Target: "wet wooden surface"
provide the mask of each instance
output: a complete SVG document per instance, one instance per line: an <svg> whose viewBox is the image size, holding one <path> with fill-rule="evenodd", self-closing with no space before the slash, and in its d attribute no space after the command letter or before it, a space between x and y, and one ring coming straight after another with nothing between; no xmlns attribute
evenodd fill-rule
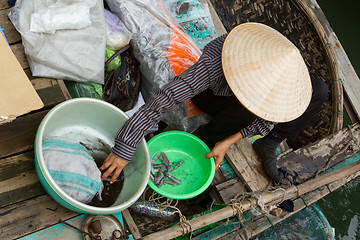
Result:
<svg viewBox="0 0 360 240"><path fill-rule="evenodd" d="M292 152L284 156L278 160L278 167L287 167L298 172L301 178L306 179L313 177L317 170L324 168L328 164L328 168L337 164L343 160L352 156L356 153L356 147L354 150L350 145L348 149L347 146L360 137L360 127L358 123L351 128L345 128L329 136L314 143ZM330 163L327 163L330 158Z"/></svg>
<svg viewBox="0 0 360 240"><path fill-rule="evenodd" d="M38 231L52 227L58 223L59 218L64 220L76 218L79 214L63 208L51 199L44 191L37 178L34 166L34 153L33 149L36 130L41 120L52 107L68 99L69 95L62 80L39 78L33 78L22 47L20 34L15 29L7 17L9 10L7 0L0 0L0 24L14 53L45 105L43 109L19 117L12 122L0 126L0 239L16 239ZM306 172L309 176L314 173L296 164L298 159L305 162L306 168L319 167L325 162L312 162L312 158L306 155L307 151L318 146L314 146L294 152L281 158L279 163L290 167L295 167L300 171ZM139 222L144 222L137 231L138 237L143 233L149 233L165 227L170 224L164 221L160 228L150 228L149 225L155 226L160 220L149 217L145 222L146 216L132 214L137 222L132 222L134 230ZM310 204L331 191L345 183L348 179L341 182L331 184L304 198L306 205ZM220 191L228 191L227 196L228 201L233 197L226 187L229 180L226 168L217 172L217 182L214 186ZM234 15L220 8L219 3L225 4L225 1L217 0L212 0L222 21ZM346 55L340 51L344 59L344 78L346 79L351 68L345 60ZM340 133L331 141L339 141L341 137L345 142L349 139L349 135ZM243 184L239 179L231 180L234 191ZM235 21L227 20L227 29L239 23L240 19L235 17ZM240 9L240 1L234 1L230 8L236 10ZM342 157L349 156L350 152L346 152L335 159L334 164ZM204 199L195 199L196 204L201 204ZM342 147L337 146L330 154ZM330 140L327 147L333 147ZM128 219L132 219L131 215L127 214ZM194 213L189 211L187 217ZM319 157L325 159L325 154ZM264 15L270 14L263 11ZM262 11L261 5L258 11ZM352 104L356 103L355 99ZM358 135L358 127L356 132Z"/></svg>
<svg viewBox="0 0 360 240"><path fill-rule="evenodd" d="M261 160L252 148L252 144L248 138L240 140L236 143L228 150L226 154L226 158L234 170L237 175L242 181L246 183L246 186L251 192L264 190L269 185L271 181L270 179L263 170Z"/></svg>
<svg viewBox="0 0 360 240"><path fill-rule="evenodd" d="M21 43L21 37L7 17L9 10L7 0L0 0L0 24L14 54L20 63L43 102L44 108L24 115L17 118L12 122L0 125L0 232L0 239L15 239L56 224L60 218L68 219L76 216L80 214L68 210L60 206L47 195L41 185L36 174L34 162L35 157L33 149L36 131L41 120L52 107L70 98L70 96L62 80L46 78L42 78L32 77L30 69L24 53L24 49Z"/></svg>

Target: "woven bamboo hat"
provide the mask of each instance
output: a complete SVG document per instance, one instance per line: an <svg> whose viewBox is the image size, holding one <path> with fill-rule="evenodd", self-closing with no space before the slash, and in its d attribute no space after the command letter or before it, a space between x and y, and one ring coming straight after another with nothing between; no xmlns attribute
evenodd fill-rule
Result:
<svg viewBox="0 0 360 240"><path fill-rule="evenodd" d="M257 23L245 23L237 26L230 32L225 40L222 51L222 66L226 80L231 89L240 102L250 111L256 115L266 120L274 122L286 122L297 118L305 111L310 102L312 91L312 86L308 70L302 57L298 49L289 40L276 30L263 24Z"/></svg>

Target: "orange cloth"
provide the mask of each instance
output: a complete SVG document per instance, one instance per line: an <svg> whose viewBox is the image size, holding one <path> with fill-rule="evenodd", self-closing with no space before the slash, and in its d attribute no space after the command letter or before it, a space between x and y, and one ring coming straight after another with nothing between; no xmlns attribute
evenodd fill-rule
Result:
<svg viewBox="0 0 360 240"><path fill-rule="evenodd" d="M175 75L179 75L189 68L191 66L197 62L201 54L197 46L191 41L186 33L173 22L171 22L171 34L169 47L167 53L167 58L170 65ZM185 103L187 117L192 117L203 112L193 104L191 100L187 100ZM165 9L165 5L164 7L161 3L160 5Z"/></svg>

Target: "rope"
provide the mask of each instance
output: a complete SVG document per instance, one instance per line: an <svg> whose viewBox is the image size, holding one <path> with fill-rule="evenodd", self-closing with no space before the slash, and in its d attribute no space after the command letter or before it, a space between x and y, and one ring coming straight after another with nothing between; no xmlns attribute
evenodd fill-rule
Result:
<svg viewBox="0 0 360 240"><path fill-rule="evenodd" d="M182 226L182 235L190 234L190 235L189 239L191 240L192 238L192 227L190 223L186 218L181 212L180 209L174 206L168 205L167 207L175 209L175 213L178 213L179 215L179 224L181 228Z"/></svg>
<svg viewBox="0 0 360 240"><path fill-rule="evenodd" d="M165 206L163 207L172 206L177 206L179 201L176 199L170 199L163 196L153 191L149 197L148 198L149 201L157 202L156 203ZM143 193L142 195L142 199L147 199L146 197L146 193L148 189L152 189L148 187L147 187ZM161 199L164 199L162 202Z"/></svg>
<svg viewBox="0 0 360 240"><path fill-rule="evenodd" d="M237 199L231 199L230 202L229 206L231 206L233 211L233 215L238 217L238 218L241 223L242 216L244 209L242 206L241 201Z"/></svg>
<svg viewBox="0 0 360 240"><path fill-rule="evenodd" d="M238 199L231 199L230 202L229 206L231 206L233 211L233 215L237 217L239 221L239 225L237 229L236 233L233 239L234 240L239 234L240 229L244 227L244 226L242 222L242 218L244 209L242 206L241 201Z"/></svg>
<svg viewBox="0 0 360 240"><path fill-rule="evenodd" d="M254 222L254 218L260 217L264 215L268 215L270 211L274 206L265 204L261 194L262 191L257 191L255 192L244 192L236 194L230 201L229 207L230 205L233 211L233 215L238 217L239 221L239 226L234 237L239 236L242 240L243 236L247 239L249 239L248 232L245 228ZM255 217L253 218L244 225L242 222L243 213L245 209L243 208L242 203L246 199L252 203L251 207ZM280 186L276 187L272 187L272 183L268 183L270 184L263 190L273 193L277 191L282 191L283 193L281 203L285 200L286 196L286 190ZM260 211L256 210L256 205L260 207ZM245 183L241 186L244 188ZM252 200L256 199L256 203L257 204Z"/></svg>
<svg viewBox="0 0 360 240"><path fill-rule="evenodd" d="M153 191L149 197L148 200L159 204L163 208L171 208L175 210L173 214L177 213L179 216L179 224L182 229L182 235L190 234L189 240L193 239L192 238L192 227L190 223L186 218L181 212L179 208L175 207L177 206L179 201L174 199L170 199L159 194ZM147 187L142 195L142 199L146 199L146 193L149 188L150 187ZM162 202L161 199L165 199Z"/></svg>

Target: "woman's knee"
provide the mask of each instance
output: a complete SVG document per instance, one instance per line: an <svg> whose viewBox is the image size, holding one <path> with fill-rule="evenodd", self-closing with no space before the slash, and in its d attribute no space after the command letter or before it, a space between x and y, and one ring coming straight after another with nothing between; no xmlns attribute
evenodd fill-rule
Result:
<svg viewBox="0 0 360 240"><path fill-rule="evenodd" d="M319 79L315 79L312 81L313 91L313 98L317 99L318 101L325 102L325 101L328 96L329 87L328 86L325 82Z"/></svg>

